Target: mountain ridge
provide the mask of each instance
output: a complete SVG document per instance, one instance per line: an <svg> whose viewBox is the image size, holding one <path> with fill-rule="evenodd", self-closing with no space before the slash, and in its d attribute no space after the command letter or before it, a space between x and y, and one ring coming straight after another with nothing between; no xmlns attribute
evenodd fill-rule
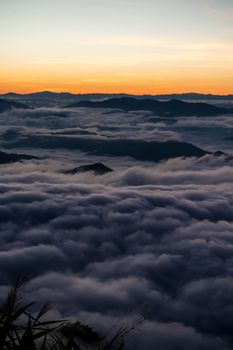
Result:
<svg viewBox="0 0 233 350"><path fill-rule="evenodd" d="M194 115L203 116L214 116L216 115L233 113L233 109L229 109L215 106L205 103L190 103L175 99L168 101L159 101L155 99L138 99L130 97L124 97L120 98L114 98L102 101L81 101L77 103L65 106L64 108L77 108L81 107L96 108L115 108L124 110L128 111L147 110L154 112L159 115L168 116L190 116Z"/></svg>
<svg viewBox="0 0 233 350"><path fill-rule="evenodd" d="M8 153L1 151L0 152L0 164L7 164L19 161L25 160L38 159L37 157L26 154L14 153Z"/></svg>
<svg viewBox="0 0 233 350"><path fill-rule="evenodd" d="M181 157L200 157L211 153L189 143L177 141L167 141L163 142L155 141L146 141L130 139L110 139L106 140L77 138L73 139L51 136L46 138L38 135L37 136L24 138L12 144L13 148L17 148L24 147L22 148L32 147L37 149L41 148L54 149L61 149L78 150L90 154L104 156L120 157L124 156L133 158L142 161L147 161L158 162L165 159Z"/></svg>
<svg viewBox="0 0 233 350"><path fill-rule="evenodd" d="M30 109L30 107L22 103L9 100L1 99L0 97L0 113L1 113L8 110L15 109Z"/></svg>
<svg viewBox="0 0 233 350"><path fill-rule="evenodd" d="M225 95L206 93L190 92L166 94L131 94L120 92L122 93L107 93L103 92L93 93L92 92L88 93L73 93L64 91L60 92L46 91L38 91L40 92L22 93L24 94L20 93L11 92L0 94L0 97L7 96L11 97L24 96L40 96L38 95L45 96L60 96L64 95L69 96L88 96L92 95L93 96L126 96L143 97L141 98L147 97L167 99L181 98L190 99L198 99L198 100L202 99L206 100L207 99L229 99L233 100L233 94L225 94Z"/></svg>
<svg viewBox="0 0 233 350"><path fill-rule="evenodd" d="M203 101L210 100L218 104L219 104L223 101L233 102L233 94L224 95L204 94L194 92L186 93L162 94L144 94L138 95L123 93L106 93L102 92L98 93L87 93L81 94L77 93L65 92L40 91L31 93L21 94L13 92L6 93L4 94L0 94L0 98L3 98L31 105L35 107L63 106L64 105L86 100L100 100L112 98L129 97L133 97L137 99L142 99L146 98L151 99L165 100L176 99L180 99L186 101Z"/></svg>

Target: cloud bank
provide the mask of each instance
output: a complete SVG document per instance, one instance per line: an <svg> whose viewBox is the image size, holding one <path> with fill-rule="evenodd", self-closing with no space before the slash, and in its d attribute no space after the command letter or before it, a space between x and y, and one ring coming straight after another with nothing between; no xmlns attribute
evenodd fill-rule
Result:
<svg viewBox="0 0 233 350"><path fill-rule="evenodd" d="M42 159L0 166L0 247L0 298L4 297L7 288L21 272L30 276L26 291L28 298L52 302L51 315L80 320L91 325L102 333L112 325L129 322L138 314L149 313L149 317L129 340L127 348L165 349L202 349L231 350L232 344L233 306L232 302L233 284L232 270L233 266L233 167L221 158L208 155L201 158L173 159L155 164L135 161L126 157L118 158L104 157L105 164L115 169L113 173L97 177L90 173L71 175L62 174L62 170L75 164L92 161L96 157L65 149L54 152L44 149ZM136 136L139 140L148 139L157 140L161 135L183 140L183 136L194 123L193 119L176 121L172 125L160 120L153 132L147 134L146 113L120 114L119 110L108 113L81 109L75 112L67 111L68 117L60 116L59 111L48 112L39 110L1 115L1 144L10 148L14 141L39 135L46 136L56 133L72 137L78 133L79 137L96 138L113 138L120 133L124 138ZM32 143L27 151L42 153ZM218 119L214 134L220 122L225 125L226 121ZM204 139L191 133L192 140ZM210 136L209 123L206 128ZM221 146L221 139L216 145Z"/></svg>
<svg viewBox="0 0 233 350"><path fill-rule="evenodd" d="M172 171L168 164L146 169L139 167L104 175L98 183L93 176L85 180L83 175L67 176L54 173L37 171L29 172L16 167L15 173L4 170L1 177L0 223L1 237L1 248L0 257L2 285L8 285L21 271L30 275L30 281L26 292L43 301L52 300L53 308L66 317L80 317L91 322L95 325L104 321L105 315L115 322L128 311L137 310L140 304L140 312L150 309L152 318L142 326L153 345L161 343L164 349L171 349L171 344L164 334L171 332L181 348L183 342L194 343L193 348L218 348L223 338L231 336L232 314L230 305L233 287L232 270L233 234L233 195L232 182L233 170L229 165L222 169Z"/></svg>

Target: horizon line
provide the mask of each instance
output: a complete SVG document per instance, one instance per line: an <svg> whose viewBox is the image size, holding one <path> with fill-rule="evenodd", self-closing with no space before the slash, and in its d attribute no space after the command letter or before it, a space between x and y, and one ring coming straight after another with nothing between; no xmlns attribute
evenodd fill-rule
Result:
<svg viewBox="0 0 233 350"><path fill-rule="evenodd" d="M10 94L21 95L35 94L40 93L48 93L61 94L82 95L121 95L142 96L157 96L178 95L197 95L210 96L208 95L215 96L223 96L221 97L229 96L233 95L233 91L232 93L225 94L209 93L194 92L190 91L186 92L181 92L163 93L153 94L143 93L139 94L135 93L119 92L94 92L78 93L67 91L60 91L44 90L40 90L38 91L34 91L23 93L11 91L5 92L1 92L0 95L6 95Z"/></svg>

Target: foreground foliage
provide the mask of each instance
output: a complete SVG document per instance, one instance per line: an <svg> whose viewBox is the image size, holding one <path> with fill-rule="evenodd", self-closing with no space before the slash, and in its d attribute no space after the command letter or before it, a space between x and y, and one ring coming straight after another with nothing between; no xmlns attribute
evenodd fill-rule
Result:
<svg viewBox="0 0 233 350"><path fill-rule="evenodd" d="M86 349L95 350L119 350L123 349L125 336L142 322L141 318L135 320L133 324L119 328L113 336L111 330L106 336L102 337L89 327L78 322L71 324L63 320L46 320L44 317L50 308L45 304L36 315L30 311L35 302L27 303L23 303L21 298L23 283L18 280L15 285L10 291L4 303L0 307L0 350L82 350Z"/></svg>

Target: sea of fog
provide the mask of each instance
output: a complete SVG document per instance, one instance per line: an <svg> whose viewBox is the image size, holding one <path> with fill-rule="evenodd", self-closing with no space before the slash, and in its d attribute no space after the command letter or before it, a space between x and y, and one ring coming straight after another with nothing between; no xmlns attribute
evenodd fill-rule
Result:
<svg viewBox="0 0 233 350"><path fill-rule="evenodd" d="M168 141L185 141L210 152L222 151L232 156L233 116L161 118L148 111L128 112L117 110L36 108L32 110L17 110L0 113L0 149L5 152L30 154L39 158L26 161L0 165L0 299L4 298L9 287L20 274L27 275L29 279L25 292L29 300L38 300L41 304L48 301L51 305L50 317L78 320L103 333L114 325L128 324L140 315L148 315L145 321L129 338L127 345L129 349L196 350L232 350L233 308L233 162L230 157L215 156L210 153L201 158L173 158L156 163L134 159L126 154L120 157L107 155L108 143L113 140ZM69 174L64 172L77 166L101 162L114 171L98 177L92 172ZM89 141L104 140L106 144L106 153L96 155L95 150L86 152L71 146L73 141Z"/></svg>

